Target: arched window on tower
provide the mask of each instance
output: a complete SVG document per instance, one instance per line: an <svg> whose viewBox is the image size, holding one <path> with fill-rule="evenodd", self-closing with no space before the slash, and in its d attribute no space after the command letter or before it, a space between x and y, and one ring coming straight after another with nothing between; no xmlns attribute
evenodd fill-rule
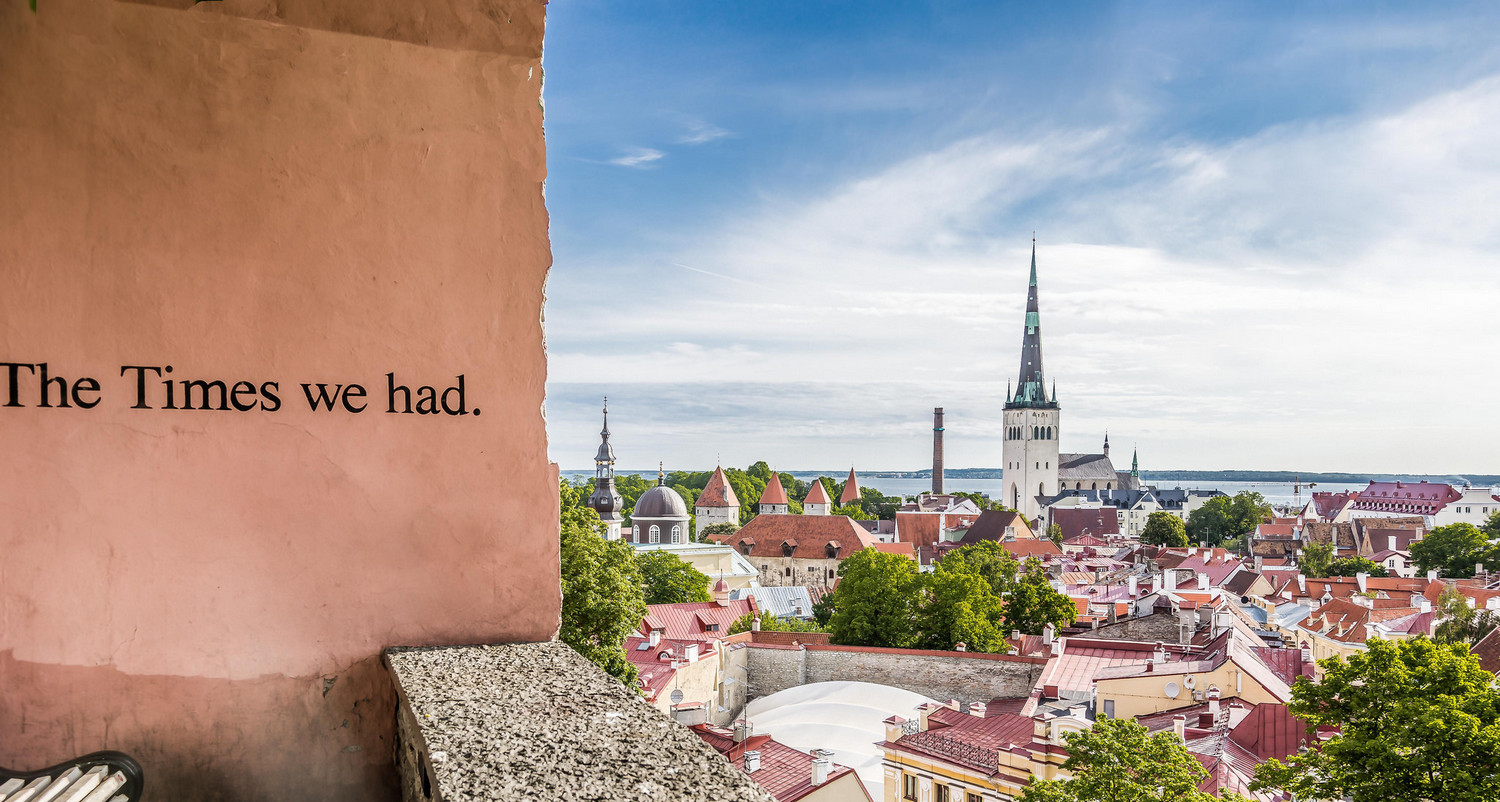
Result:
<svg viewBox="0 0 1500 802"><path fill-rule="evenodd" d="M1098 488L1097 482L1095 482L1091 484L1091 489L1093 490L1097 490Z"/></svg>
<svg viewBox="0 0 1500 802"><path fill-rule="evenodd" d="M652 525L649 529L649 538L648 542L652 544L660 543L660 527L656 525Z"/></svg>
<svg viewBox="0 0 1500 802"><path fill-rule="evenodd" d="M1037 494L1038 496L1042 496L1046 495L1045 488L1044 484L1039 484Z"/></svg>
<svg viewBox="0 0 1500 802"><path fill-rule="evenodd" d="M674 525L671 530L671 543L676 544L681 543L682 529L681 525Z"/></svg>

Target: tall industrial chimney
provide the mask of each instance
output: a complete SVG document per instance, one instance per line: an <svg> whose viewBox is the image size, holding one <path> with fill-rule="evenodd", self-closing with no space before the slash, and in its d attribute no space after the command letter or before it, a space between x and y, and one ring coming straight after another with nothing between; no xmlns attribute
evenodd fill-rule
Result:
<svg viewBox="0 0 1500 802"><path fill-rule="evenodd" d="M943 447L944 417L943 408L934 408L932 487L932 493L936 495L943 494L944 477L943 472Z"/></svg>

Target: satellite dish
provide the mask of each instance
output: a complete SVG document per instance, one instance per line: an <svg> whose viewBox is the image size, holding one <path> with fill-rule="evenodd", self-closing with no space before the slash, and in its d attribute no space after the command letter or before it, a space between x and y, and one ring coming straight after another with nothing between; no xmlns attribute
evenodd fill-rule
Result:
<svg viewBox="0 0 1500 802"><path fill-rule="evenodd" d="M685 697L683 692L679 689L676 689L670 695L671 703L675 705L681 703ZM1174 696L1177 694L1173 693L1170 695Z"/></svg>
<svg viewBox="0 0 1500 802"><path fill-rule="evenodd" d="M1166 696L1174 699L1180 694L1180 689L1177 683L1168 681L1166 684L1164 690ZM679 692L674 692L675 694Z"/></svg>

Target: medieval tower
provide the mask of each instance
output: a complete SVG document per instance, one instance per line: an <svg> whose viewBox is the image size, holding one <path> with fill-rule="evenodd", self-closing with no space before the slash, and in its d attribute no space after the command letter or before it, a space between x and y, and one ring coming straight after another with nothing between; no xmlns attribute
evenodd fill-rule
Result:
<svg viewBox="0 0 1500 802"><path fill-rule="evenodd" d="M1013 394L1008 389L1004 412L1003 480L1004 502L1033 521L1041 512L1037 496L1049 496L1058 493L1060 413L1054 388L1050 399L1046 391L1039 317L1035 239L1033 249L1021 355L1019 382Z"/></svg>

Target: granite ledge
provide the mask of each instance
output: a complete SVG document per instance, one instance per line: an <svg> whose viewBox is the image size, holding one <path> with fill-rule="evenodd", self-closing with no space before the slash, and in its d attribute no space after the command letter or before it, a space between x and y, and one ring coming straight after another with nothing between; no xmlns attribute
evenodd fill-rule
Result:
<svg viewBox="0 0 1500 802"><path fill-rule="evenodd" d="M397 759L404 802L488 800L659 800L666 802L775 802L772 797L693 734L560 642L452 647L392 648L384 653L399 692Z"/></svg>

